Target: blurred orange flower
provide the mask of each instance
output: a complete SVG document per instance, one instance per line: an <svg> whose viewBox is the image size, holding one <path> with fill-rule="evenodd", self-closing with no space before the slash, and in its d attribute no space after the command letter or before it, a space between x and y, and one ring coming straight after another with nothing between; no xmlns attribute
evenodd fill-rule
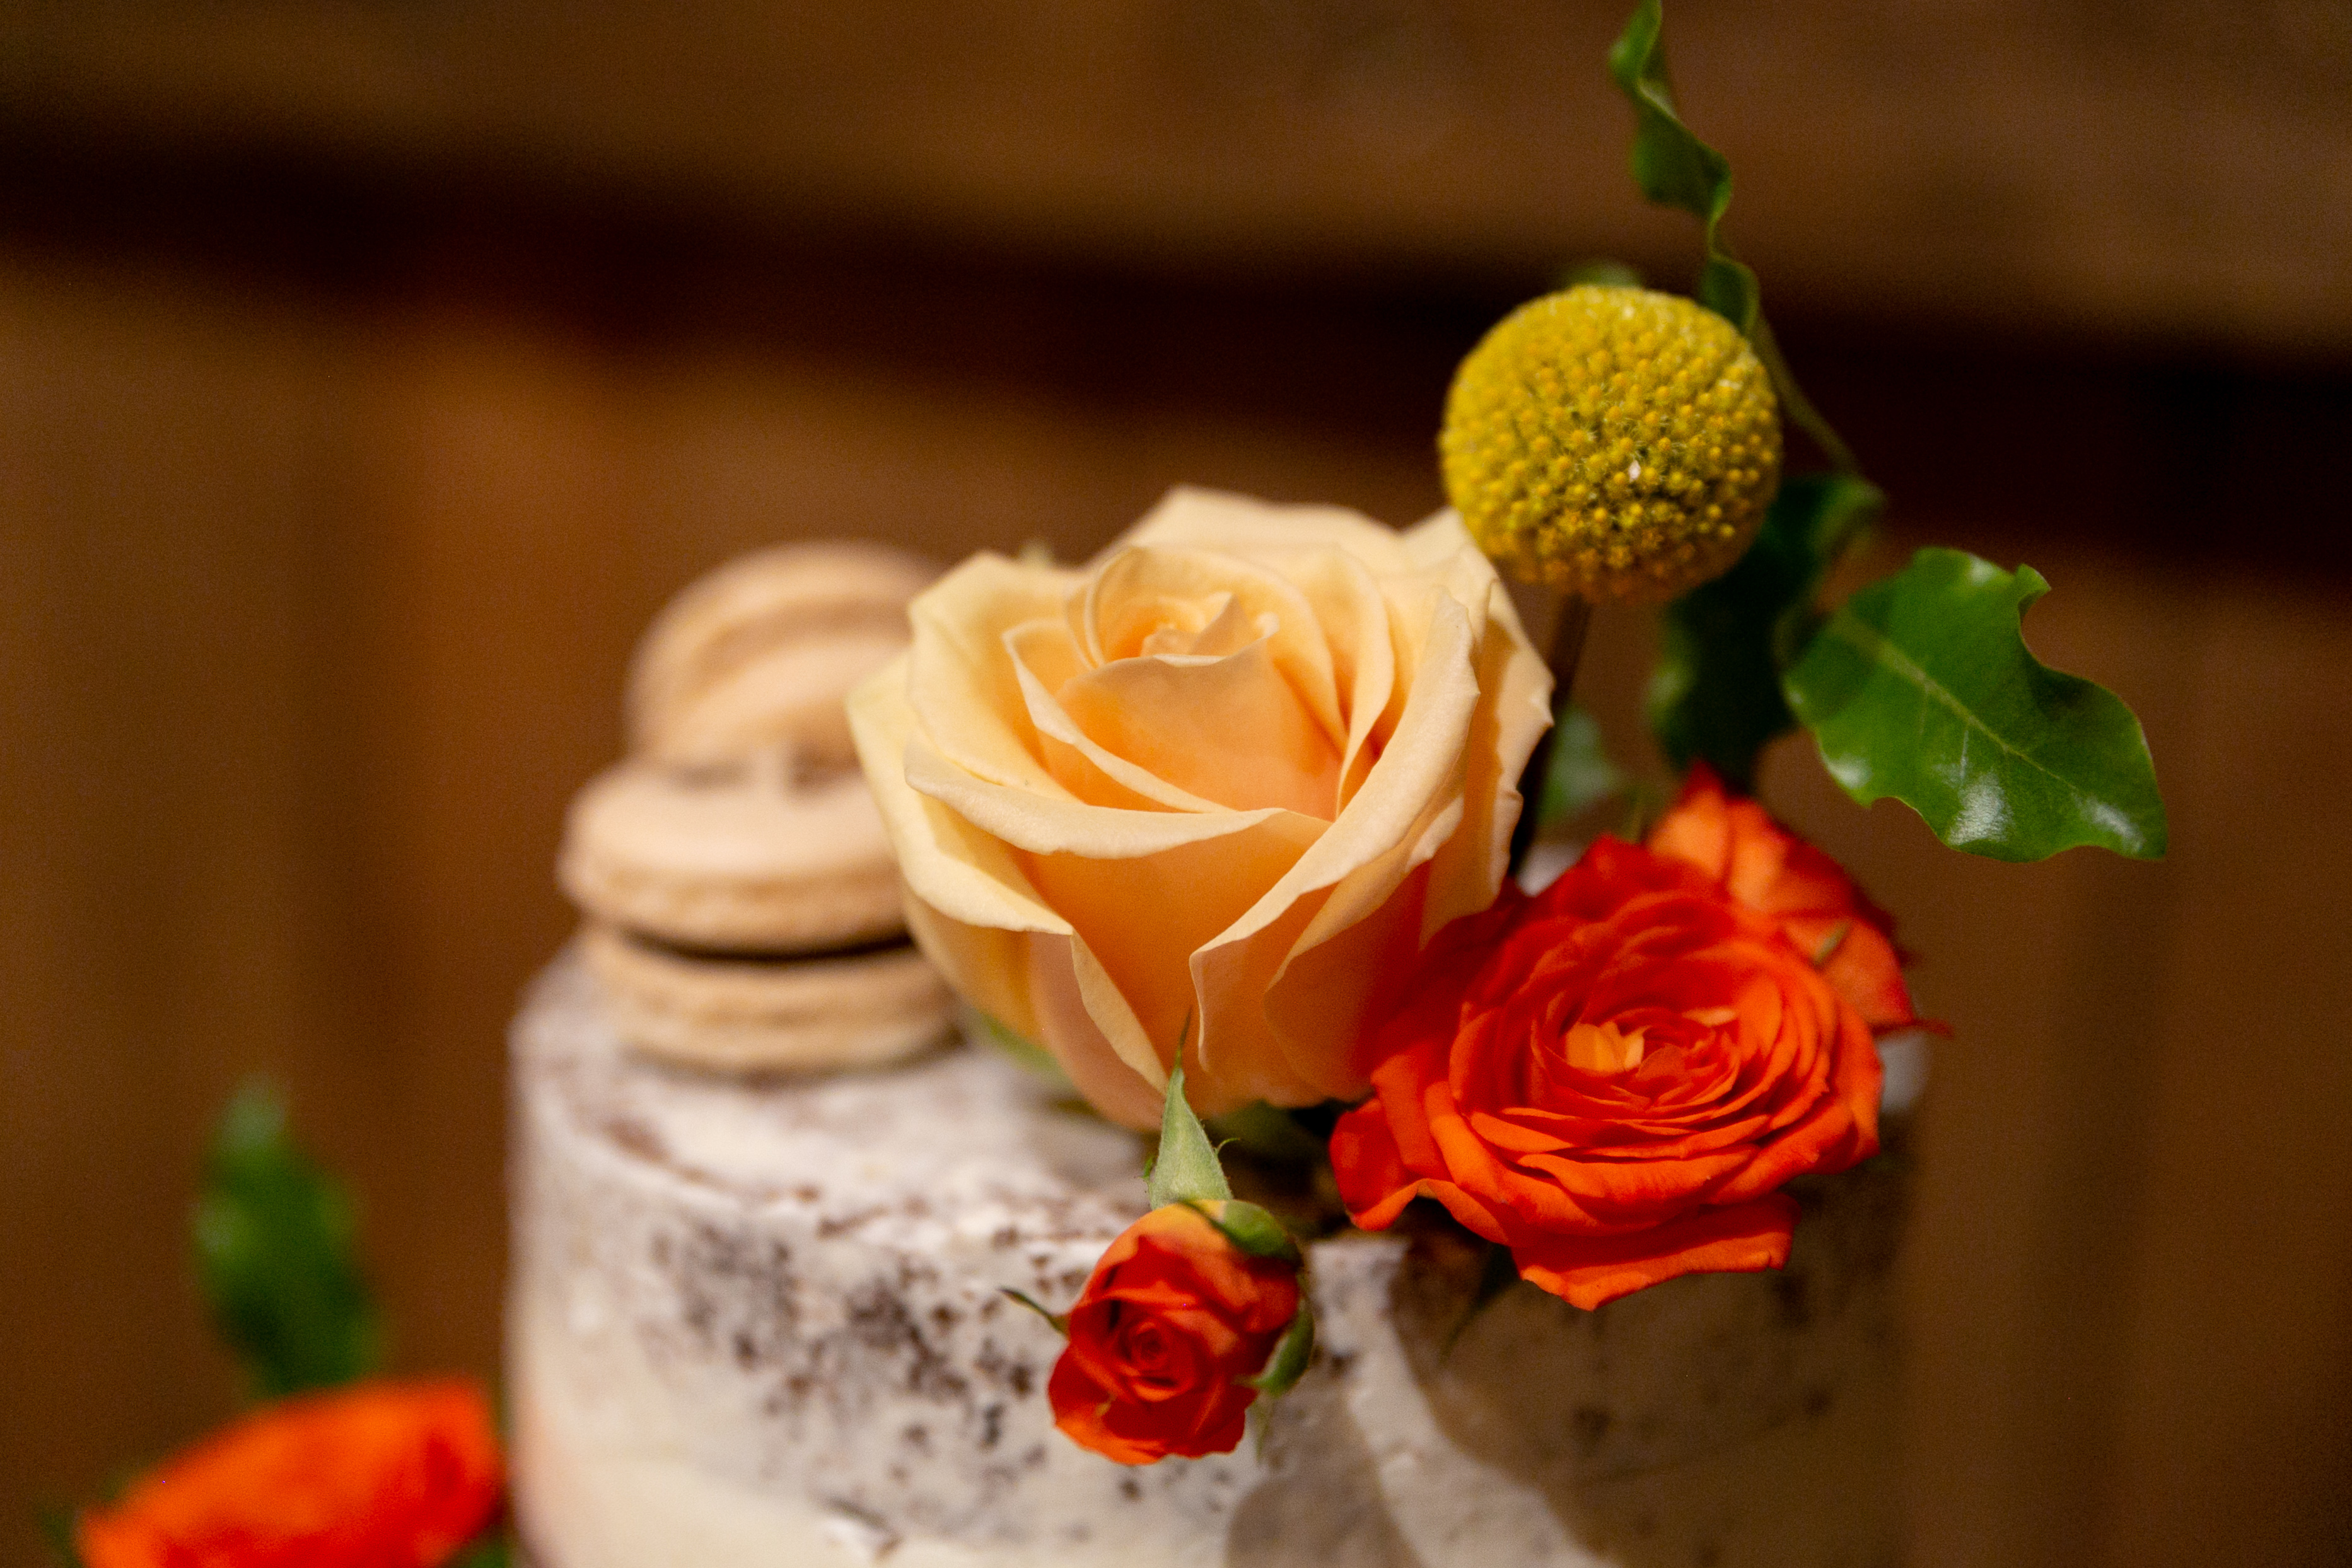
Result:
<svg viewBox="0 0 2352 1568"><path fill-rule="evenodd" d="M486 1396L470 1379L373 1383L286 1399L256 1411L173 1457L135 1483L113 1507L84 1513L76 1528L76 1544L88 1568L436 1568L490 1522L503 1490L503 1469Z"/></svg>

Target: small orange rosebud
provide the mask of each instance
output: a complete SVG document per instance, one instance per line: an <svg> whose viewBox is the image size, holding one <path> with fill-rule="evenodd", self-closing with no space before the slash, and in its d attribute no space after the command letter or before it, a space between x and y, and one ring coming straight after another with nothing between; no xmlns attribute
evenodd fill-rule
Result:
<svg viewBox="0 0 2352 1568"><path fill-rule="evenodd" d="M1067 1318L1068 1344L1049 1378L1048 1392L1059 1428L1080 1445L1124 1464L1146 1464L1170 1455L1194 1457L1230 1451L1239 1444L1257 1388L1241 1381L1259 1375L1302 1310L1296 1258L1252 1256L1238 1246L1198 1207L1176 1202L1150 1211L1109 1245Z"/></svg>
<svg viewBox="0 0 2352 1568"><path fill-rule="evenodd" d="M503 1490L503 1470L487 1397L471 1379L374 1382L285 1399L255 1411L178 1454L137 1481L112 1507L84 1512L76 1525L76 1545L88 1568L437 1568L491 1521Z"/></svg>

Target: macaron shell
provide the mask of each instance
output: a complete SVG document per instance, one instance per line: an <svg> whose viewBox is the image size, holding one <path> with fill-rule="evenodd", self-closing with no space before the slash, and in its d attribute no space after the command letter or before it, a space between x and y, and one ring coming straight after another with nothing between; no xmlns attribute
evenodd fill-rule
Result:
<svg viewBox="0 0 2352 1568"><path fill-rule="evenodd" d="M558 879L567 894L591 916L674 946L756 955L803 953L894 937L905 929L897 873L886 831L862 775L843 770L801 783L765 765L684 768L633 759L597 778L574 799L558 865Z"/></svg>
<svg viewBox="0 0 2352 1568"><path fill-rule="evenodd" d="M610 1016L623 1039L646 1054L708 1070L738 1072L800 1071L877 1067L905 1059L940 1042L950 1030L954 1001L938 973L911 945L848 956L761 961L684 956L656 948L608 925L592 923L583 932L582 946L589 968L607 996Z"/></svg>
<svg viewBox="0 0 2352 1568"><path fill-rule="evenodd" d="M905 605L938 575L935 565L888 547L857 541L819 541L773 547L735 559L688 586L658 615L638 644L630 674L626 705L633 749L661 751L673 726L702 693L775 647L841 638L895 637L901 645L909 637ZM813 689L800 695L812 701L824 695Z"/></svg>
<svg viewBox="0 0 2352 1568"><path fill-rule="evenodd" d="M844 703L848 691L905 648L908 639L902 612L890 622L843 629L829 627L767 647L667 704L637 739L639 754L665 762L691 765L719 762L786 746L803 768L850 768L856 764Z"/></svg>

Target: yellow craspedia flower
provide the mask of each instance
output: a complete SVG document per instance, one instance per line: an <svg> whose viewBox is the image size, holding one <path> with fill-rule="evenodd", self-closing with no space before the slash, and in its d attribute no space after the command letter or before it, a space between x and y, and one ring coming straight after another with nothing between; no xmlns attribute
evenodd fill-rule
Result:
<svg viewBox="0 0 2352 1568"><path fill-rule="evenodd" d="M1778 482L1782 441L1770 379L1750 347L1731 324L1688 298L1634 287L1582 285L1527 303L1493 329L1460 366L1448 396L1440 444L1445 488L1475 540L1509 574L1601 602L1661 602L1729 569L1753 538Z"/></svg>

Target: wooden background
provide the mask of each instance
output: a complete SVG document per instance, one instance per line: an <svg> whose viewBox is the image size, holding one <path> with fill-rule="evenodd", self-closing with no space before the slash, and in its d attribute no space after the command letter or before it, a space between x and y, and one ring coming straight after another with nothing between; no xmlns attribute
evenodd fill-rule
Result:
<svg viewBox="0 0 2352 1568"><path fill-rule="evenodd" d="M39 1561L29 1511L90 1493L232 1407L185 1270L185 1213L205 1130L239 1076L264 1068L291 1085L302 1135L357 1186L403 1367L495 1369L501 1249L502 1025L517 990L570 925L548 873L564 800L618 748L618 685L630 641L670 591L733 552L784 537L866 533L952 556L1037 536L1085 554L1180 479L1350 504L1402 522L1437 504L1430 433L1453 358L1562 260L1607 250L1681 277L1691 236L1624 193L1622 111L1597 82L1616 8L1496 0L1129 0L1105 5L689 5L27 4L0 16L0 1562ZM2038 566L2057 587L2028 623L2042 656L2117 688L2144 716L2172 812L2173 858L2001 866L1948 854L1901 808L1852 809L1798 744L1772 758L1767 792L1901 915L1923 1004L1957 1026L1937 1065L1910 1270L1915 1561L1923 1565L2352 1562L2352 1031L2343 1021L2352 856L2352 552L2340 472L2352 441L2352 7L2320 0L2254 5L1688 2L1672 9L1683 95L1742 172L1734 222L1811 386L1898 497L1883 559L1929 538ZM1582 686L1622 750L1638 755L1645 622L1604 615Z"/></svg>

